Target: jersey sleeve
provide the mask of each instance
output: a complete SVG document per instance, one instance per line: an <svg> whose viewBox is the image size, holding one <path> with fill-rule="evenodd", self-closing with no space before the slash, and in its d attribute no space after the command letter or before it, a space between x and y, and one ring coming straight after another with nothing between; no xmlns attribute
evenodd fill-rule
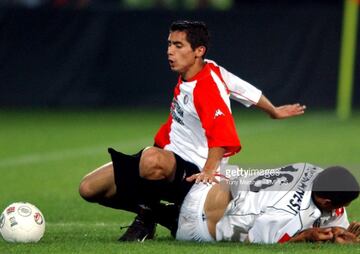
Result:
<svg viewBox="0 0 360 254"><path fill-rule="evenodd" d="M170 114L167 120L160 128L156 134L154 138L154 141L155 145L161 148L163 148L168 144L170 143L170 138L169 136L172 119L171 115Z"/></svg>
<svg viewBox="0 0 360 254"><path fill-rule="evenodd" d="M224 81L227 86L230 93L230 98L239 102L248 107L254 104L257 104L262 94L262 91L257 88L249 83L245 81L228 71L224 68L220 67L221 76L222 76Z"/></svg>
<svg viewBox="0 0 360 254"><path fill-rule="evenodd" d="M209 148L218 147L224 147L226 150L224 157L230 156L238 152L241 148L240 141L237 134L234 120L229 108L221 94L215 82L211 82L211 78L202 83L197 84L194 90L194 102L195 108L199 117L206 136Z"/></svg>
<svg viewBox="0 0 360 254"><path fill-rule="evenodd" d="M249 241L255 243L270 243L285 242L289 240L293 236L301 229L301 224L300 220L298 216L294 216L281 210L271 209L271 211L268 211L256 219L254 225L249 231L248 236Z"/></svg>
<svg viewBox="0 0 360 254"><path fill-rule="evenodd" d="M347 215L346 210L343 206L342 208L339 208L334 211L334 219L324 223L320 225L321 228L332 227L341 227L346 229L349 227L350 223L349 223Z"/></svg>

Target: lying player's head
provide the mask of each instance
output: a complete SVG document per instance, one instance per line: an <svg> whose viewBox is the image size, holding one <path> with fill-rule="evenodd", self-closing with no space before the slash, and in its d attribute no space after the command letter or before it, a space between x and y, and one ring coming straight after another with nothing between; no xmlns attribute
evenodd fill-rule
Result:
<svg viewBox="0 0 360 254"><path fill-rule="evenodd" d="M321 172L315 179L313 185L312 191L315 203L320 209L329 211L335 209L345 206L349 204L359 196L359 184L355 177L346 169L342 167L338 166L333 166L335 167L330 167Z"/></svg>
<svg viewBox="0 0 360 254"><path fill-rule="evenodd" d="M183 20L179 21L176 21L171 24L170 29L170 33L175 32L184 32L186 35L186 39L190 44L192 49L194 50L198 48L199 47L205 47L205 51L203 56L205 56L209 46L209 38L210 40L209 33L207 27L205 23L200 21L192 21Z"/></svg>

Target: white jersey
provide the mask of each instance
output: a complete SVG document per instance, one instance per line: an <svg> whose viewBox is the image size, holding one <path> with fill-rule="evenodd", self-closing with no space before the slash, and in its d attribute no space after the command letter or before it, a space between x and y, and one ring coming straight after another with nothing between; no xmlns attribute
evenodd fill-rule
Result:
<svg viewBox="0 0 360 254"><path fill-rule="evenodd" d="M170 110L170 114L166 123L162 125L155 137L155 144L163 149L171 151L182 157L185 160L194 163L202 170L208 156L208 149L214 147L224 147L226 150L224 157L228 157L240 151L241 146L240 141L237 135L234 121L231 112L230 101L230 97L242 103L247 106L257 103L261 96L261 91L226 70L210 60L206 60L205 67L190 80L184 81L180 77L174 91L174 96Z"/></svg>
<svg viewBox="0 0 360 254"><path fill-rule="evenodd" d="M216 240L237 241L244 241L247 237L250 242L261 243L268 243L285 242L297 233L304 230L315 226L320 227L330 227L335 226L347 228L349 224L344 207L329 213L322 213L313 202L311 196L311 191L313 180L323 169L307 163L298 163L270 171L266 174L244 177L237 177L236 180L230 180L231 192L234 198L229 204L222 218L216 225Z"/></svg>

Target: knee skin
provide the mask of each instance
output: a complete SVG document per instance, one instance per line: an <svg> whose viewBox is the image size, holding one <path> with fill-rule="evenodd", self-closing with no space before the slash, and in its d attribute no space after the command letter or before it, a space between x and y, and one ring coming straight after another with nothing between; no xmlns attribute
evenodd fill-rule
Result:
<svg viewBox="0 0 360 254"><path fill-rule="evenodd" d="M168 175L165 168L161 165L160 160L161 162L161 155L158 150L158 149L153 147L143 151L140 161L139 169L140 177L150 180L160 180L168 178Z"/></svg>

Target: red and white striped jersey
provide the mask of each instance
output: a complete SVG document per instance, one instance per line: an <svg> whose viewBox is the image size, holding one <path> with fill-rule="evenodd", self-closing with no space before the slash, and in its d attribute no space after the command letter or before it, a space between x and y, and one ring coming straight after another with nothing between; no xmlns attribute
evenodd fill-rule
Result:
<svg viewBox="0 0 360 254"><path fill-rule="evenodd" d="M230 105L230 97L242 103L246 106L256 104L261 96L261 91L229 72L212 61L206 60L205 67L190 80L183 81L180 76L174 91L174 95L170 109L170 114L166 123L162 125L155 137L155 144L162 148L173 152L180 156L185 160L194 163L201 171L208 157L208 149L214 147L224 147L226 150L224 157L230 156L240 151L241 147L240 141L237 135L234 120L232 116Z"/></svg>

